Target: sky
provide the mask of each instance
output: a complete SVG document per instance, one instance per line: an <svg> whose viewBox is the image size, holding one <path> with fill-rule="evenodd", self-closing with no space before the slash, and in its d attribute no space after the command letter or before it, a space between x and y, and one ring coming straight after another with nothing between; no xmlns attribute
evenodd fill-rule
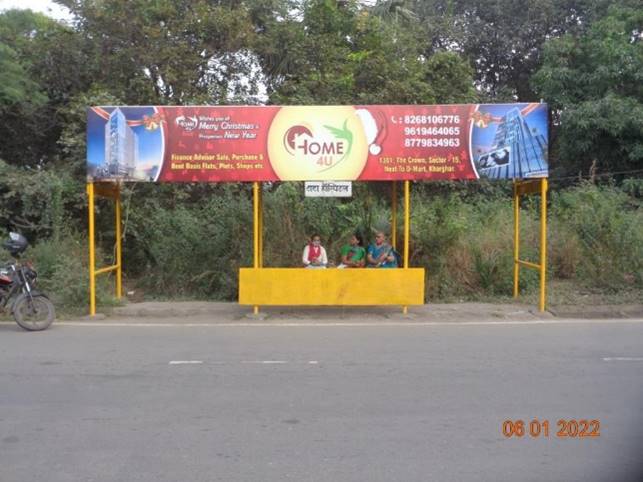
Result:
<svg viewBox="0 0 643 482"><path fill-rule="evenodd" d="M0 0L0 11L6 10L14 8L29 9L46 14L47 15L58 20L70 20L71 16L66 8L59 5L50 0Z"/></svg>

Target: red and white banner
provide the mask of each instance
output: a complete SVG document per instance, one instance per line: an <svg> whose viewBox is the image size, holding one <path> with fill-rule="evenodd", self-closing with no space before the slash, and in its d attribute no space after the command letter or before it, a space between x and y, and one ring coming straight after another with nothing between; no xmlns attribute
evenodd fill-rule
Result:
<svg viewBox="0 0 643 482"><path fill-rule="evenodd" d="M547 106L543 104L468 104L461 105L285 106L157 107L151 106L93 107L88 110L88 176L90 180L189 182L380 180L453 180L457 179L547 177Z"/></svg>

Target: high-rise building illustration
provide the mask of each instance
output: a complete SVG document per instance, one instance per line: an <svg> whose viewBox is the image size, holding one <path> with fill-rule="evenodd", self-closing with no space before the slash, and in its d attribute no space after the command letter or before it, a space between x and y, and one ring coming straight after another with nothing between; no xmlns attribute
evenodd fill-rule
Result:
<svg viewBox="0 0 643 482"><path fill-rule="evenodd" d="M546 176L548 172L547 153L547 139L535 129L531 129L518 108L513 108L505 114L496 130L492 149L478 156L477 168L481 176L492 178L521 178Z"/></svg>
<svg viewBox="0 0 643 482"><path fill-rule="evenodd" d="M125 116L118 107L112 111L105 127L105 156L104 177L131 177L134 172L138 158L138 139L132 128L127 125L127 121Z"/></svg>

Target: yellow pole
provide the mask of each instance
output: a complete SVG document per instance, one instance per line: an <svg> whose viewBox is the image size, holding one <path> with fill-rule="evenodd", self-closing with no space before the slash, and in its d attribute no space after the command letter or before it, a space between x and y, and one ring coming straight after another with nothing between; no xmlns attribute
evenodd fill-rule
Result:
<svg viewBox="0 0 643 482"><path fill-rule="evenodd" d="M541 178L541 212L540 235L540 298L539 309L541 312L545 311L546 289L546 267L547 259L546 255L547 245L547 196L548 182L546 178Z"/></svg>
<svg viewBox="0 0 643 482"><path fill-rule="evenodd" d="M518 182L514 180L513 188L514 218L514 268L513 273L514 277L513 284L513 297L517 299L519 292L519 271L520 267L519 262L519 245L520 239L519 232L520 210L520 196L518 190Z"/></svg>
<svg viewBox="0 0 643 482"><path fill-rule="evenodd" d="M263 198L262 183L259 183L259 188L258 192L259 196L259 212L258 216L259 224L259 268L263 268Z"/></svg>
<svg viewBox="0 0 643 482"><path fill-rule="evenodd" d="M90 316L94 316L96 313L96 301L95 278L95 252L94 213L95 209L94 204L94 183L87 183L89 226L89 271L90 293Z"/></svg>
<svg viewBox="0 0 643 482"><path fill-rule="evenodd" d="M396 244L397 238L397 182L392 180L392 196L391 207L392 211L391 228L391 239L393 248L395 249L397 248Z"/></svg>
<svg viewBox="0 0 643 482"><path fill-rule="evenodd" d="M117 264L115 285L116 291L116 296L118 299L122 298L122 250L121 217L121 207L120 186L116 185L115 204L115 223L116 245L116 266Z"/></svg>
<svg viewBox="0 0 643 482"><path fill-rule="evenodd" d="M404 223L404 268L408 268L409 260L409 247L410 225L410 182L406 179L404 186L404 211L405 209L404 216L405 214Z"/></svg>
<svg viewBox="0 0 643 482"><path fill-rule="evenodd" d="M259 182L253 182L253 266L255 269L259 268ZM259 311L259 306L255 305L253 309L255 316Z"/></svg>
<svg viewBox="0 0 643 482"><path fill-rule="evenodd" d="M408 269L409 265L409 248L410 226L410 183L407 179L404 182L404 269ZM408 306L405 305L403 308L403 314L408 314Z"/></svg>

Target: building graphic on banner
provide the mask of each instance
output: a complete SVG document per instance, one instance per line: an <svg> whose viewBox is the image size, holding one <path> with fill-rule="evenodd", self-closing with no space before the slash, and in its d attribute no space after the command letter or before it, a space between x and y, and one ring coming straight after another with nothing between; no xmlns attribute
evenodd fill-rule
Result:
<svg viewBox="0 0 643 482"><path fill-rule="evenodd" d="M133 177L138 159L138 139L136 134L132 128L127 125L127 119L120 109L116 107L111 113L105 127L105 164L99 171L97 177L122 177L129 178Z"/></svg>
<svg viewBox="0 0 643 482"><path fill-rule="evenodd" d="M547 150L547 142L546 137L539 133L537 128L531 128L519 108L513 108L504 115L497 128L494 139L492 149L481 154L478 158L478 169L481 176L495 179L541 177L546 177L548 173Z"/></svg>

